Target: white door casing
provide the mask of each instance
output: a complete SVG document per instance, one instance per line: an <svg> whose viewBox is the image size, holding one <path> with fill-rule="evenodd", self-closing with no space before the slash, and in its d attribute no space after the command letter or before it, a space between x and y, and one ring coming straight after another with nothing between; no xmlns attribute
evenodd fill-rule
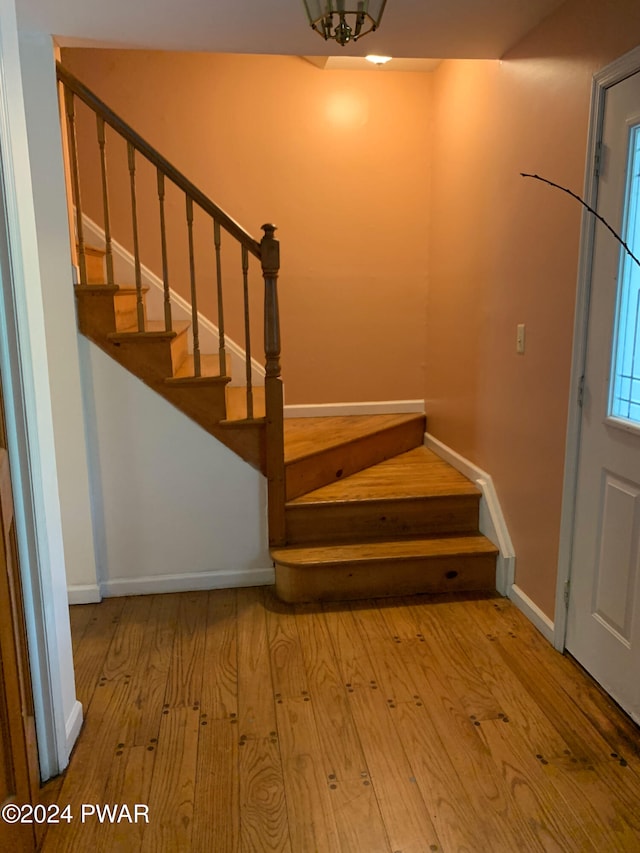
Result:
<svg viewBox="0 0 640 853"><path fill-rule="evenodd" d="M5 388L8 443L14 489L17 539L23 570L24 601L36 719L41 778L45 780L65 769L82 721L82 707L75 697L72 651L64 571L64 555L44 323L36 227L17 28L15 0L0 0L0 167L2 191L0 202L0 276L3 282L0 303L0 360Z"/></svg>

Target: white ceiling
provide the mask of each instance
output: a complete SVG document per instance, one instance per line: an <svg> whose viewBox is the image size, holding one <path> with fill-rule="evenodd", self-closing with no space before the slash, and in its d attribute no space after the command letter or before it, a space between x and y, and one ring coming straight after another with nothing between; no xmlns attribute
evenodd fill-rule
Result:
<svg viewBox="0 0 640 853"><path fill-rule="evenodd" d="M379 30L344 48L333 42L326 42L309 28L302 0L16 0L20 29L55 34L63 45L91 44L101 46L242 53L361 56L370 53L413 58L498 58L564 0L388 0Z"/></svg>

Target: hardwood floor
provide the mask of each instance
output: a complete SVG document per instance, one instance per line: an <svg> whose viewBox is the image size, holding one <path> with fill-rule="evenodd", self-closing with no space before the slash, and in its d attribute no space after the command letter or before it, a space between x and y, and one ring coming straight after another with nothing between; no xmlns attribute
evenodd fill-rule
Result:
<svg viewBox="0 0 640 853"><path fill-rule="evenodd" d="M640 732L570 659L558 655L519 612L505 599L430 600L425 597L360 602L349 605L283 605L265 588L106 599L101 604L71 607L78 694L87 718L60 790L58 804L70 804L74 821L50 826L42 850L227 853L233 851L309 853L390 853L556 851L640 851ZM95 815L80 821L81 804L107 804L148 805L149 822L100 823Z"/></svg>

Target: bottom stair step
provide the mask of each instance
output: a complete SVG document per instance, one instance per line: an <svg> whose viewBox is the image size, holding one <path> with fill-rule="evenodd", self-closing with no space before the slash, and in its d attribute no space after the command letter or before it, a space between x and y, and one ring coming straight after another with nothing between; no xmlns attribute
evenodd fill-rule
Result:
<svg viewBox="0 0 640 853"><path fill-rule="evenodd" d="M271 554L275 564L276 592L281 599L288 602L333 601L423 593L435 593L488 590L494 591L497 549L488 539L478 536L415 539L325 546L288 547L272 549Z"/></svg>

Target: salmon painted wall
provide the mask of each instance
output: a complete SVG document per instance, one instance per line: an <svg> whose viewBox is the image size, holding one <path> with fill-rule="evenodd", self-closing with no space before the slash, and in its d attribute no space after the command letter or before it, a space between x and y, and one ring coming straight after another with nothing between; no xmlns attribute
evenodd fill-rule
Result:
<svg viewBox="0 0 640 853"><path fill-rule="evenodd" d="M322 71L301 58L72 49L63 51L62 62L255 237L266 220L278 224L282 258L280 289L283 347L283 370L287 404L423 398L427 268L431 74L413 73ZM110 165L112 179L126 187L127 173Z"/></svg>
<svg viewBox="0 0 640 853"><path fill-rule="evenodd" d="M520 172L539 173L582 194L592 76L597 70L640 43L640 5L634 0L570 0L498 62L449 61L435 71L433 111L434 127L425 395L430 432L494 476L517 556L516 584L553 619L581 210L578 203L556 190L520 176ZM516 354L516 325L526 323L526 354Z"/></svg>

